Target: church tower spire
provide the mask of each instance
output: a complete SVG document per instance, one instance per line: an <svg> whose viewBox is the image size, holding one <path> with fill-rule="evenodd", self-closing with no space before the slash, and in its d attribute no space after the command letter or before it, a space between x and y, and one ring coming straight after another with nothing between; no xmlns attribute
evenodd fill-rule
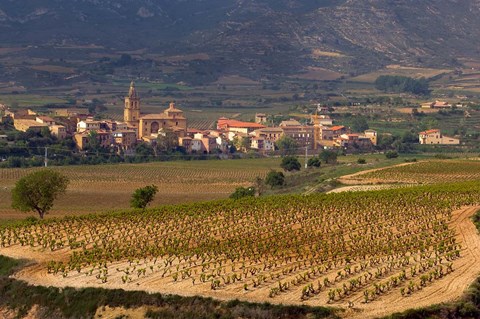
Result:
<svg viewBox="0 0 480 319"><path fill-rule="evenodd" d="M129 126L133 127L138 128L139 124L140 114L140 99L138 95L136 90L134 81L132 79L130 86L128 96L125 97L124 118L124 122L126 122Z"/></svg>
<svg viewBox="0 0 480 319"><path fill-rule="evenodd" d="M128 96L131 98L136 98L138 97L137 94L135 87L135 84L133 80L131 82Z"/></svg>

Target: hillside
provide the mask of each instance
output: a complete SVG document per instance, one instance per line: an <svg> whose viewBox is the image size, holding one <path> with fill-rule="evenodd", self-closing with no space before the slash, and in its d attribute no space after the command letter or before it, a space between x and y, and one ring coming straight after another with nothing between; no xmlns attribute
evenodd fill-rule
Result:
<svg viewBox="0 0 480 319"><path fill-rule="evenodd" d="M282 0L108 0L35 0L17 1L9 0L0 2L0 42L3 47L38 46L35 57L46 57L52 48L86 45L95 45L106 51L128 51L143 50L141 54L181 55L202 53L208 57L207 61L201 60L190 63L189 68L195 74L209 73L213 79L223 74L240 74L251 78L298 73L310 67L320 67L346 74L359 74L393 63L434 67L456 65L461 57L475 57L478 53L480 29L480 3L475 0L427 0L423 1L405 0L311 0L298 1Z"/></svg>

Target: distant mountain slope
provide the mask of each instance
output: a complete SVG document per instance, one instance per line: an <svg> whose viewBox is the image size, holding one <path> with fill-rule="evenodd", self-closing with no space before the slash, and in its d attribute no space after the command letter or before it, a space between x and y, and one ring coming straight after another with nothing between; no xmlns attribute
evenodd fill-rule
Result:
<svg viewBox="0 0 480 319"><path fill-rule="evenodd" d="M479 54L480 34L480 0L474 0L274 0L22 0L3 0L0 4L0 42L3 46L34 45L94 44L121 50L130 50L146 48L150 51L167 54L206 53L212 58L211 64L221 73L239 73L250 76L296 73L310 66L318 66L341 72L360 73L376 68L388 63L402 63L435 66L456 64L459 56L475 57ZM315 55L314 52L338 52L338 56L323 54Z"/></svg>

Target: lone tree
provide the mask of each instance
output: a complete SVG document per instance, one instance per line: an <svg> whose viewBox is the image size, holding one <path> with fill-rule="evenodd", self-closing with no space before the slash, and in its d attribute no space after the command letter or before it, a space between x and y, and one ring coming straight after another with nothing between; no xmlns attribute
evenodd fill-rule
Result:
<svg viewBox="0 0 480 319"><path fill-rule="evenodd" d="M67 177L55 171L48 169L44 169L30 174L18 180L12 191L12 207L20 210L24 212L34 211L38 212L40 218L43 219L45 214L53 207L54 200L61 194L65 193L69 180Z"/></svg>
<svg viewBox="0 0 480 319"><path fill-rule="evenodd" d="M130 200L131 207L145 209L149 203L153 201L155 195L158 191L158 187L155 185L150 185L148 186L144 186L146 187L136 189L132 195L131 202Z"/></svg>

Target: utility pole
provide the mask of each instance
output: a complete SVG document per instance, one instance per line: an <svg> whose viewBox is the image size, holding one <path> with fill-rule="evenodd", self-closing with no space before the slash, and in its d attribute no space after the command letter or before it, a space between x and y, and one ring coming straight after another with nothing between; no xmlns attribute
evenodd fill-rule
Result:
<svg viewBox="0 0 480 319"><path fill-rule="evenodd" d="M44 163L44 166L47 167L48 165L48 147L45 147Z"/></svg>
<svg viewBox="0 0 480 319"><path fill-rule="evenodd" d="M306 146L305 149L305 169L307 169L308 165L307 166L308 156L308 146Z"/></svg>

